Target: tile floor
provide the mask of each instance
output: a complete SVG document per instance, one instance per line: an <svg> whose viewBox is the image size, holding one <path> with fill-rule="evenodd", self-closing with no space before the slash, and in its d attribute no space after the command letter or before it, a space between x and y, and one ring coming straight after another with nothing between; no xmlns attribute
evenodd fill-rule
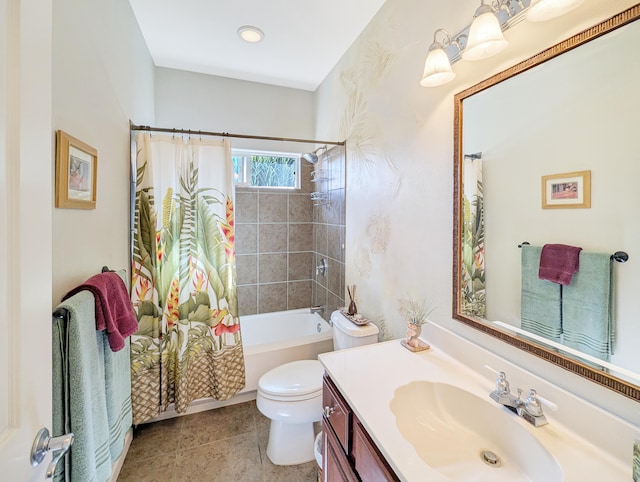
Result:
<svg viewBox="0 0 640 482"><path fill-rule="evenodd" d="M318 473L316 461L296 466L274 466L265 455L270 421L258 411L254 400L239 404L139 426L134 431L134 437L117 482L180 482L185 481L228 482L316 482Z"/></svg>

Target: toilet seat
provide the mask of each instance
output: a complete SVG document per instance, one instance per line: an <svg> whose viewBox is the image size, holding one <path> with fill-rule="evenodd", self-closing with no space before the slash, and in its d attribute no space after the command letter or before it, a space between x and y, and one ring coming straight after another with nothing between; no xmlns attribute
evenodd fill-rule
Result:
<svg viewBox="0 0 640 482"><path fill-rule="evenodd" d="M291 402L307 400L322 396L322 378L324 371L321 363L317 360L299 360L278 366L263 375L258 382L258 393L265 398L276 401Z"/></svg>

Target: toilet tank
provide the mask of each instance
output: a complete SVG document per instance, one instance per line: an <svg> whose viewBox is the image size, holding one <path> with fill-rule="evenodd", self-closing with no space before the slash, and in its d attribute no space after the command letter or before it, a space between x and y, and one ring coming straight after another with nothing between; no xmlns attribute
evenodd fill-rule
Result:
<svg viewBox="0 0 640 482"><path fill-rule="evenodd" d="M331 320L333 327L334 350L339 350L359 346L377 343L379 330L377 326L371 323L364 325L357 325L341 314L338 309L331 314Z"/></svg>

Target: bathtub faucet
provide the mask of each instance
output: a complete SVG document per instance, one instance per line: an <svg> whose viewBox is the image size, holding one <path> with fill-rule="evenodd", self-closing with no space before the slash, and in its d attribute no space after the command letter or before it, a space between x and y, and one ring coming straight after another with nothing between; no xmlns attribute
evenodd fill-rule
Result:
<svg viewBox="0 0 640 482"><path fill-rule="evenodd" d="M323 314L324 312L324 306L316 305L318 306L311 306L310 309L310 313L312 314L316 313Z"/></svg>

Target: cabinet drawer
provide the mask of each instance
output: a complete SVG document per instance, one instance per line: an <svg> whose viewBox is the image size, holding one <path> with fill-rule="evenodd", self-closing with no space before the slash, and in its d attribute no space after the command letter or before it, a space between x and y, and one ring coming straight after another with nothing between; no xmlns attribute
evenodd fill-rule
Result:
<svg viewBox="0 0 640 482"><path fill-rule="evenodd" d="M400 481L368 435L358 419L354 415L353 420L353 453L352 458L355 462L355 468L361 480L368 482Z"/></svg>
<svg viewBox="0 0 640 482"><path fill-rule="evenodd" d="M344 451L348 455L350 452L350 424L351 412L348 406L329 378L325 375L323 381L323 399L324 423L329 425L333 430Z"/></svg>

